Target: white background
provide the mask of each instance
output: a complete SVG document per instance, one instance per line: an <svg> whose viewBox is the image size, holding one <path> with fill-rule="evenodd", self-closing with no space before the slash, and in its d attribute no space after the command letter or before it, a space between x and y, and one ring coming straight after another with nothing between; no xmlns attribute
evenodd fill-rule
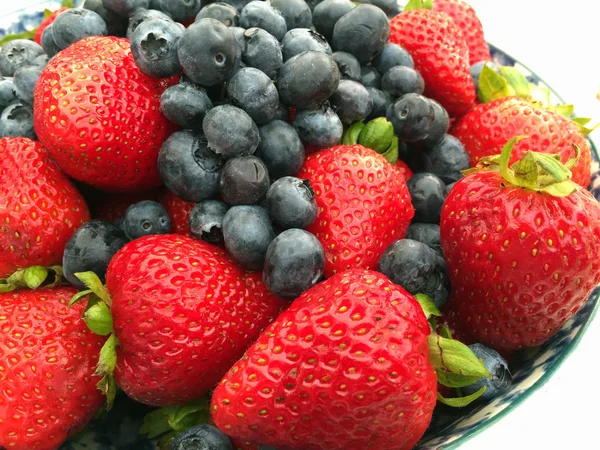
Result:
<svg viewBox="0 0 600 450"><path fill-rule="evenodd" d="M600 120L600 102L596 98L600 82L600 61L598 19L600 13L594 0L582 0L567 2L549 0L469 0L477 11L485 28L487 40L493 43L526 64L559 92L569 102L575 104L578 115L594 118L594 123ZM461 450L535 450L586 449L599 448L597 426L597 406L600 401L600 392L596 375L600 366L600 356L597 344L600 340L600 318L592 325L578 348L547 384L508 416L463 446ZM34 0L22 0L18 3L0 0L0 15L37 2ZM599 131L592 136L600 144Z"/></svg>

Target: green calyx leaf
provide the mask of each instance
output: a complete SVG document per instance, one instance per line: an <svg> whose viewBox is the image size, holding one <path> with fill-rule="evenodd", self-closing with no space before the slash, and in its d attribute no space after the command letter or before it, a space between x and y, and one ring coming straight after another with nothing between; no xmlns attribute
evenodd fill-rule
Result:
<svg viewBox="0 0 600 450"><path fill-rule="evenodd" d="M358 138L358 144L382 154L386 153L391 147L394 136L394 129L392 124L385 117L380 117L369 122L362 128Z"/></svg>
<svg viewBox="0 0 600 450"><path fill-rule="evenodd" d="M480 378L489 378L491 375L488 370L472 351L468 346L458 341L445 338L435 334L431 334L428 339L428 345L430 353L430 361L435 369L442 369L448 372L463 376L470 376Z"/></svg>
<svg viewBox="0 0 600 450"><path fill-rule="evenodd" d="M112 332L113 326L113 321L111 313L108 307L104 301L100 301L87 308L83 315L83 319L90 330L96 334L102 336L107 336Z"/></svg>
<svg viewBox="0 0 600 450"><path fill-rule="evenodd" d="M460 388L468 386L473 384L480 380L481 377L464 375L455 374L441 369L437 369L436 372L437 374L438 382L444 386L451 388Z"/></svg>
<svg viewBox="0 0 600 450"><path fill-rule="evenodd" d="M35 29L31 30L25 31L24 32L7 35L0 39L0 46L3 46L12 41L20 39L32 40L34 39L36 30Z"/></svg>
<svg viewBox="0 0 600 450"><path fill-rule="evenodd" d="M46 8L44 11L44 19L46 19L52 15L53 13L53 11Z"/></svg>
<svg viewBox="0 0 600 450"><path fill-rule="evenodd" d="M439 335L445 338L449 339L453 339L452 334L450 330L447 325L444 324L440 326L439 331Z"/></svg>
<svg viewBox="0 0 600 450"><path fill-rule="evenodd" d="M531 95L530 83L522 73L517 69L513 67L507 66L499 66L500 76L504 78L508 85L511 90L511 95L516 95L520 97L526 99L530 99Z"/></svg>
<svg viewBox="0 0 600 450"><path fill-rule="evenodd" d="M556 105L552 106L552 105L548 107L548 110L552 111L567 118L571 118L571 117L574 113L574 105L570 104L565 104L563 105Z"/></svg>
<svg viewBox="0 0 600 450"><path fill-rule="evenodd" d="M433 316L440 317L443 315L441 313L430 297L425 294L419 293L414 296L420 305L427 319Z"/></svg>
<svg viewBox="0 0 600 450"><path fill-rule="evenodd" d="M106 288L98 277L94 272L86 272L82 273L76 273L75 276L82 282L97 296L110 308L112 307L112 298L110 294Z"/></svg>
<svg viewBox="0 0 600 450"><path fill-rule="evenodd" d="M390 164L395 165L399 158L399 138L395 136L394 136L391 144L387 151L382 154L382 156L386 158Z"/></svg>
<svg viewBox="0 0 600 450"><path fill-rule="evenodd" d="M106 397L106 409L111 410L116 394L117 388L114 376L114 371L116 366L117 358L116 348L118 345L118 340L115 334L113 332L107 340L101 350L98 365L95 374L96 376L100 376L103 378L98 382L97 387Z"/></svg>
<svg viewBox="0 0 600 450"><path fill-rule="evenodd" d="M479 77L479 88L477 94L478 99L482 103L488 103L500 98L508 97L514 95L514 91L510 87L506 79L501 75L487 65L484 65Z"/></svg>
<svg viewBox="0 0 600 450"><path fill-rule="evenodd" d="M358 144L358 139L361 132L365 125L363 121L358 121L351 125L346 131L343 135L341 142L342 145L346 145L350 146Z"/></svg>
<svg viewBox="0 0 600 450"><path fill-rule="evenodd" d="M404 12L411 10L417 9L421 9L432 10L433 8L433 0L410 0L404 8L403 11Z"/></svg>
<svg viewBox="0 0 600 450"><path fill-rule="evenodd" d="M600 127L600 122L595 125L591 127L586 126L591 122L592 118L581 118L577 117L571 119L579 128L581 132L585 137L594 131L599 127Z"/></svg>
<svg viewBox="0 0 600 450"><path fill-rule="evenodd" d="M73 0L63 0L61 4L62 7L65 8L75 8L75 5Z"/></svg>
<svg viewBox="0 0 600 450"><path fill-rule="evenodd" d="M19 270L8 277L0 280L0 292L9 292L21 288L35 290L42 286L53 288L61 283L63 274L62 267L58 266L52 266L47 268L40 266L33 266L28 268Z"/></svg>
<svg viewBox="0 0 600 450"><path fill-rule="evenodd" d="M486 388L484 385L480 390L468 396L456 398L444 398L439 392L437 398L439 402L452 407L458 407L458 408L467 406L472 403L484 394Z"/></svg>

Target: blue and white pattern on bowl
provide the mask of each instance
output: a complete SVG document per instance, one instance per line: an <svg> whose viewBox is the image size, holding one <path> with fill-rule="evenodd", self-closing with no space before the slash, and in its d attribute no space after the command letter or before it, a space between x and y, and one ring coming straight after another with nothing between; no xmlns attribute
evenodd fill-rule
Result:
<svg viewBox="0 0 600 450"><path fill-rule="evenodd" d="M600 298L600 287L592 293L587 302L575 316L563 326L561 330L546 343L534 351L525 352L520 356L518 366L513 368L514 382L506 393L488 404L471 407L461 410L451 410L442 407L437 409L430 429L415 450L449 450L456 449L470 438L479 433L503 417L546 383L578 344L597 312ZM42 21L44 8L55 9L60 6L60 0L48 0L0 19L0 38L7 34L26 31L34 28ZM64 444L60 450L116 450L115 446L111 444L115 428L108 431L104 422L94 422L83 432L70 442ZM517 67L533 82L546 86L541 79L525 66L494 46L490 46L494 60L503 65L511 65ZM593 158L591 193L600 201L600 156L595 146L591 142ZM139 450L153 450L155 445L143 439L128 448ZM558 103L562 100L554 90L550 89Z"/></svg>

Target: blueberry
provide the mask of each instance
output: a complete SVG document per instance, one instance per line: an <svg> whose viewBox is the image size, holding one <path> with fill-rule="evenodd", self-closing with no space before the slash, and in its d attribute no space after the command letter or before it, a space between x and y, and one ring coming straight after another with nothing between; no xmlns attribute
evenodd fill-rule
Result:
<svg viewBox="0 0 600 450"><path fill-rule="evenodd" d="M397 44L390 44L385 45L381 53L374 59L373 64L379 71L380 73L384 74L392 68L398 66L408 67L409 68L414 69L414 61L410 54L401 46Z"/></svg>
<svg viewBox="0 0 600 450"><path fill-rule="evenodd" d="M306 2L309 6L312 11L314 11L315 7L323 1L324 0L305 0Z"/></svg>
<svg viewBox="0 0 600 450"><path fill-rule="evenodd" d="M484 66L486 65L490 68L498 72L498 66L494 62L488 61L482 61L474 64L470 67L470 73L475 85L476 91L477 93L479 90L479 78Z"/></svg>
<svg viewBox="0 0 600 450"><path fill-rule="evenodd" d="M242 63L243 61L244 54L246 50L246 42L244 34L245 34L246 30L246 29L239 27L235 26L231 26L230 29L232 31L242 50ZM279 43L277 40L277 44L279 45Z"/></svg>
<svg viewBox="0 0 600 450"><path fill-rule="evenodd" d="M277 86L282 103L300 109L315 108L328 99L336 90L340 81L340 74L336 63L331 56L321 52L309 51L295 56L285 62L280 71L277 82Z"/></svg>
<svg viewBox="0 0 600 450"><path fill-rule="evenodd" d="M265 209L259 206L235 206L229 209L224 218L223 223L223 234L225 246L228 251L232 256L240 265L248 270L253 270L257 271L263 268L268 247L275 237L270 219Z"/></svg>
<svg viewBox="0 0 600 450"><path fill-rule="evenodd" d="M112 223L98 220L92 220L78 228L67 243L63 256L63 268L65 278L74 286L80 289L86 289L85 285L75 276L76 273L92 271L104 282L107 268L110 261L116 252L126 244L128 240L124 233Z"/></svg>
<svg viewBox="0 0 600 450"><path fill-rule="evenodd" d="M441 245L440 230L440 226L436 224L422 223L412 223L409 227L405 238L423 243L425 244L434 250L441 256L443 256Z"/></svg>
<svg viewBox="0 0 600 450"><path fill-rule="evenodd" d="M160 234L167 234L171 232L171 219L164 206L157 202L149 200L145 200L130 206L127 210L124 217L124 227L127 237L132 240L145 236Z"/></svg>
<svg viewBox="0 0 600 450"><path fill-rule="evenodd" d="M205 86L212 86L226 81L239 66L241 58L241 48L232 31L222 23L214 19L201 19L188 27L179 41L178 56L184 72L192 82Z"/></svg>
<svg viewBox="0 0 600 450"><path fill-rule="evenodd" d="M357 121L365 119L372 112L373 102L369 93L363 85L357 82L349 80L341 80L337 89L331 97L330 100L331 105L336 112L343 124L349 125Z"/></svg>
<svg viewBox="0 0 600 450"><path fill-rule="evenodd" d="M313 13L313 22L316 30L320 33L325 36L328 41L332 40L335 25L340 18L357 6L350 0L324 0L315 7Z"/></svg>
<svg viewBox="0 0 600 450"><path fill-rule="evenodd" d="M297 28L291 30L286 33L282 41L283 53L283 58L285 62L294 56L307 51L313 51L322 52L332 56L332 50L324 36L313 30L305 28Z"/></svg>
<svg viewBox="0 0 600 450"><path fill-rule="evenodd" d="M286 122L289 122L290 118L290 108L280 103L278 106L274 119L274 120L278 120Z"/></svg>
<svg viewBox="0 0 600 450"><path fill-rule="evenodd" d="M202 6L201 0L152 0L156 2L156 8L164 12L173 18L175 21L186 24L194 20Z"/></svg>
<svg viewBox="0 0 600 450"><path fill-rule="evenodd" d="M296 112L293 123L301 139L304 144L320 148L327 148L337 144L341 139L343 132L343 125L338 115L329 106L325 105L319 108L311 110L300 110Z"/></svg>
<svg viewBox="0 0 600 450"><path fill-rule="evenodd" d="M361 66L361 82L364 86L377 89L381 89L381 84L382 76L380 72L374 67L370 66Z"/></svg>
<svg viewBox="0 0 600 450"><path fill-rule="evenodd" d="M322 245L314 235L301 229L290 229L279 234L268 247L263 274L263 279L270 292L284 299L292 300L318 283L322 279L325 261L325 255Z"/></svg>
<svg viewBox="0 0 600 450"><path fill-rule="evenodd" d="M0 137L24 137L32 139L37 139L34 130L33 111L31 107L19 101L17 101L7 106L2 112L0 116Z"/></svg>
<svg viewBox="0 0 600 450"><path fill-rule="evenodd" d="M33 104L34 91L36 83L43 69L43 67L32 65L28 66L23 66L16 71L13 78L19 100L27 104L32 106Z"/></svg>
<svg viewBox="0 0 600 450"><path fill-rule="evenodd" d="M250 155L254 153L260 142L260 138L257 125L246 112L241 109L231 105L220 105L210 110L206 115L203 122L203 127L204 133L208 141L208 146L216 153L226 158L230 158L238 156Z"/></svg>
<svg viewBox="0 0 600 450"><path fill-rule="evenodd" d="M190 131L179 131L170 136L164 143L158 156L158 166L161 177L164 183L170 191L182 200L196 203L215 196L218 190L218 180L219 172L224 164L224 160L209 149L204 139Z"/></svg>
<svg viewBox="0 0 600 450"><path fill-rule="evenodd" d="M191 234L196 238L217 245L223 243L223 219L229 208L228 204L215 200L206 200L196 205L192 210L189 217L189 226Z"/></svg>
<svg viewBox="0 0 600 450"><path fill-rule="evenodd" d="M388 16L388 17L392 18L400 13L401 11L398 0L369 0L369 3L382 9Z"/></svg>
<svg viewBox="0 0 600 450"><path fill-rule="evenodd" d="M301 168L305 157L305 150L298 134L294 127L283 121L279 120L275 120L259 128L259 132L261 141L255 155L263 160L269 171L270 176L275 179L287 176L295 175Z"/></svg>
<svg viewBox="0 0 600 450"><path fill-rule="evenodd" d="M480 399L484 401L490 401L498 396L509 387L512 381L512 376L507 361L496 351L487 347L482 344L477 343L469 346L478 359L480 359L491 374L491 379L481 379L472 385L461 388L464 396L474 394L484 386L486 387L485 391Z"/></svg>
<svg viewBox="0 0 600 450"><path fill-rule="evenodd" d="M423 140L415 143L419 148L430 148L436 145L446 134L449 128L450 120L447 111L436 101L430 99L430 103L432 104L434 115L433 121L427 137Z"/></svg>
<svg viewBox="0 0 600 450"><path fill-rule="evenodd" d="M210 4L200 10L200 11L196 17L196 21L206 18L216 19L229 27L238 27L240 22L240 13L234 6L220 2Z"/></svg>
<svg viewBox="0 0 600 450"><path fill-rule="evenodd" d="M228 4L234 7L239 11L243 10L243 8L253 0L220 0L220 2ZM203 0L203 4L207 3L211 3L214 1L210 0Z"/></svg>
<svg viewBox="0 0 600 450"><path fill-rule="evenodd" d="M360 64L356 58L352 55L348 53L344 52L335 52L332 56L338 67L342 79L347 79L358 82L361 82L361 68Z"/></svg>
<svg viewBox="0 0 600 450"><path fill-rule="evenodd" d="M442 206L445 200L445 185L443 181L433 174L424 172L415 174L406 182L410 193L415 211L414 222L418 222L439 224L440 220Z"/></svg>
<svg viewBox="0 0 600 450"><path fill-rule="evenodd" d="M214 426L202 424L204 425L197 425L182 432L173 439L171 446L171 450L234 450L229 438Z"/></svg>
<svg viewBox="0 0 600 450"><path fill-rule="evenodd" d="M432 173L439 177L445 183L454 183L463 177L461 171L468 169L470 166L469 158L461 142L452 135L446 135L438 144L431 148L422 152L423 166L425 171Z"/></svg>
<svg viewBox="0 0 600 450"><path fill-rule="evenodd" d="M367 90L371 98L373 104L371 112L367 117L367 120L371 120L380 117L385 117L388 109L392 102L392 97L387 93L378 89L368 87Z"/></svg>
<svg viewBox="0 0 600 450"><path fill-rule="evenodd" d="M245 45L242 60L247 66L261 70L272 79L276 77L283 63L283 56L280 42L272 35L266 31L259 28L251 28L244 32Z"/></svg>
<svg viewBox="0 0 600 450"><path fill-rule="evenodd" d="M270 180L268 170L262 160L254 156L243 156L229 159L221 171L220 176L219 188L222 199L229 205L251 205L260 203L265 196L270 185Z"/></svg>
<svg viewBox="0 0 600 450"><path fill-rule="evenodd" d="M18 100L17 95L16 87L14 82L14 78L10 77L4 77L0 76L0 110L4 108L10 104Z"/></svg>
<svg viewBox="0 0 600 450"><path fill-rule="evenodd" d="M155 19L160 19L168 21L173 22L172 18L166 14L164 12L152 9L147 10L145 9L139 9L134 15L129 18L129 24L126 33L126 37L131 40L134 32L143 22Z"/></svg>
<svg viewBox="0 0 600 450"><path fill-rule="evenodd" d="M409 93L423 94L425 88L425 84L421 75L416 71L408 67L400 66L395 66L385 72L382 78L382 90L386 91L393 97L397 98Z"/></svg>
<svg viewBox="0 0 600 450"><path fill-rule="evenodd" d="M87 9L79 8L74 8L65 11L58 16L52 25L52 36L58 48L65 49L74 43L90 36L100 36L107 35L108 31L106 23L99 14Z"/></svg>
<svg viewBox="0 0 600 450"><path fill-rule="evenodd" d="M456 183L451 183L446 186L445 193L445 194L447 198L452 189Z"/></svg>
<svg viewBox="0 0 600 450"><path fill-rule="evenodd" d="M449 294L449 282L444 259L434 250L425 244L411 239L397 240L385 250L378 262L378 270L385 275L394 283L399 285L413 295L420 293L428 295L439 309L447 302Z"/></svg>
<svg viewBox="0 0 600 450"><path fill-rule="evenodd" d="M183 128L201 130L203 120L208 111L212 109L213 105L205 89L188 82L184 82L171 86L164 91L161 97L161 111L167 119Z"/></svg>
<svg viewBox="0 0 600 450"><path fill-rule="evenodd" d="M270 122L274 118L279 106L279 96L276 87L269 77L263 72L254 68L244 68L237 71L229 81L227 88L227 92L234 105L238 106L242 109L259 125Z"/></svg>
<svg viewBox="0 0 600 450"><path fill-rule="evenodd" d="M308 4L303 0L271 0L271 5L281 11L285 19L287 28L289 30L297 28L311 28L313 24L312 16L312 12Z"/></svg>
<svg viewBox="0 0 600 450"><path fill-rule="evenodd" d="M332 46L337 51L345 51L354 55L362 64L366 64L382 51L390 35L390 28L387 16L382 10L372 5L367 4L358 6L339 19L335 25L332 40Z"/></svg>
<svg viewBox="0 0 600 450"><path fill-rule="evenodd" d="M266 200L267 208L273 222L282 229L298 228L302 229L306 228L316 220L318 211L314 193L308 181L304 181L298 178L288 176L279 179L272 184L267 193Z"/></svg>
<svg viewBox="0 0 600 450"><path fill-rule="evenodd" d="M130 17L139 9L148 9L150 6L150 0L103 0L104 6L108 9L113 11L123 17Z"/></svg>
<svg viewBox="0 0 600 450"><path fill-rule="evenodd" d="M144 73L153 77L160 78L166 78L176 75L182 71L177 52L178 44L185 29L181 24L172 21L168 21L161 19L153 19L142 22L133 33L131 39L131 47L133 56L137 66Z"/></svg>
<svg viewBox="0 0 600 450"><path fill-rule="evenodd" d="M46 54L42 54L44 55L40 55L33 60L31 65L40 67L42 69L46 67L50 59L48 55Z"/></svg>
<svg viewBox="0 0 600 450"><path fill-rule="evenodd" d="M43 48L39 45L32 41L24 39L19 39L7 42L0 50L0 74L12 78L16 70L23 66L30 65L33 60L40 55L44 54Z"/></svg>
<svg viewBox="0 0 600 450"><path fill-rule="evenodd" d="M41 39L41 44L44 51L49 57L55 56L61 49L57 46L53 36L52 23L43 31Z"/></svg>
<svg viewBox="0 0 600 450"><path fill-rule="evenodd" d="M105 7L103 0L84 0L82 7L85 9L95 12L101 16L107 25L108 36L125 36L128 25L128 21L127 17L123 17L114 11Z"/></svg>
<svg viewBox="0 0 600 450"><path fill-rule="evenodd" d="M285 19L281 11L272 7L268 2L258 1L251 1L242 9L240 17L240 26L246 29L256 27L261 28L268 32L280 41L282 40L287 31L287 27Z"/></svg>
<svg viewBox="0 0 600 450"><path fill-rule="evenodd" d="M432 103L426 98L418 94L406 94L398 99L388 108L387 115L387 119L393 124L395 132L399 139L406 142L418 141L426 138L429 134L434 118L434 109Z"/></svg>

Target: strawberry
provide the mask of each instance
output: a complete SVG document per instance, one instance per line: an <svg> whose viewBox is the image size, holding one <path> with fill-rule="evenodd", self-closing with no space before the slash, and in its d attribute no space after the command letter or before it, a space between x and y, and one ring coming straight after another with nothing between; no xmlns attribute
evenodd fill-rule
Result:
<svg viewBox="0 0 600 450"><path fill-rule="evenodd" d="M161 197L161 202L171 217L172 225L172 233L184 235L192 238L189 227L189 218L191 211L196 205L196 203L183 201L169 191L168 191Z"/></svg>
<svg viewBox="0 0 600 450"><path fill-rule="evenodd" d="M523 158L509 168L512 148L518 139L513 139L505 146L501 157L487 162L500 169L473 173L462 179L454 186L443 207L441 222L441 241L453 290L452 299L457 317L463 327L479 341L500 350L511 350L537 346L547 341L570 318L577 312L600 281L600 205L586 190L569 180L570 172L550 154L527 152Z"/></svg>
<svg viewBox="0 0 600 450"><path fill-rule="evenodd" d="M356 269L339 274L307 291L274 321L214 390L211 409L214 422L223 431L237 440L294 450L344 449L355 450L370 448L401 450L412 448L424 433L430 422L436 400L436 376L429 358L428 341L429 325L418 303L412 296L379 273Z"/></svg>
<svg viewBox="0 0 600 450"><path fill-rule="evenodd" d="M308 156L297 177L308 180L314 190L319 211L317 220L307 229L319 239L325 250L326 259L325 272L326 276L352 268L373 269L384 250L393 242L404 237L414 213L406 183L402 174L381 155L360 145L348 146L343 145L317 152Z"/></svg>
<svg viewBox="0 0 600 450"><path fill-rule="evenodd" d="M69 9L70 8L64 7L53 12L47 17L44 20L37 28L34 36L34 40L37 44L41 45L41 38L43 33L46 28L52 24L61 13Z"/></svg>
<svg viewBox="0 0 600 450"><path fill-rule="evenodd" d="M3 252L0 262L0 278L5 277L18 269L34 265L50 266L60 264L65 246L76 229L90 219L88 208L81 195L57 167L40 144L27 138L8 137L0 139L0 248Z"/></svg>
<svg viewBox="0 0 600 450"><path fill-rule="evenodd" d="M455 123L450 132L462 142L470 158L472 167L482 158L500 153L505 143L514 136L525 135L530 138L522 141L515 146L511 163L521 158L527 150L551 154L560 154L563 164L576 154L573 145L577 145L581 151L580 162L572 169L573 181L586 188L590 182L591 151L589 145L577 124L555 112L537 107L522 98L508 97L477 106Z"/></svg>
<svg viewBox="0 0 600 450"><path fill-rule="evenodd" d="M162 189L155 189L148 191L139 193L123 194L105 194L96 205L93 209L93 218L114 222L118 219L124 216L128 208L134 204L146 200L150 200L157 201L162 194Z"/></svg>
<svg viewBox="0 0 600 450"><path fill-rule="evenodd" d="M0 294L0 393L0 447L13 450L57 450L65 440L82 429L103 404L104 398L96 386L99 378L94 375L99 353L104 339L90 332L81 318L84 309L81 304L69 309L68 302L77 291L71 287L59 288L44 288L34 291L24 290Z"/></svg>
<svg viewBox="0 0 600 450"><path fill-rule="evenodd" d="M122 389L135 400L154 406L181 404L201 397L212 388L259 334L278 314L286 303L267 292L259 274L247 274L228 260L222 250L209 244L178 235L153 235L128 243L113 257L107 272L107 287L112 296L112 311L115 332L120 344L117 350L116 380Z"/></svg>
<svg viewBox="0 0 600 450"><path fill-rule="evenodd" d="M407 163L399 159L398 159L395 165L402 174L404 177L407 182L413 175L413 172L407 164Z"/></svg>
<svg viewBox="0 0 600 450"><path fill-rule="evenodd" d="M461 31L451 18L447 14L426 9L411 9L398 15L390 21L391 33L389 42L403 46L412 55L415 65L415 69L420 72L425 82L425 95L436 100L454 117L460 116L468 111L474 105L476 96L474 83L470 73L468 47Z"/></svg>
<svg viewBox="0 0 600 450"><path fill-rule="evenodd" d="M468 46L469 52L469 64L472 65L478 62L491 60L490 51L484 36L483 27L474 9L469 4L462 0L434 0L432 10L445 13L453 19L462 32Z"/></svg>
<svg viewBox="0 0 600 450"><path fill-rule="evenodd" d="M35 90L34 103L34 117L35 129L39 139L64 172L70 176L100 189L113 192L140 192L161 185L157 165L157 156L164 140L174 131L174 126L160 113L160 96L167 86L173 83L175 79L155 79L140 72L133 58L128 40L114 37L90 37L77 42L53 58L41 74Z"/></svg>

